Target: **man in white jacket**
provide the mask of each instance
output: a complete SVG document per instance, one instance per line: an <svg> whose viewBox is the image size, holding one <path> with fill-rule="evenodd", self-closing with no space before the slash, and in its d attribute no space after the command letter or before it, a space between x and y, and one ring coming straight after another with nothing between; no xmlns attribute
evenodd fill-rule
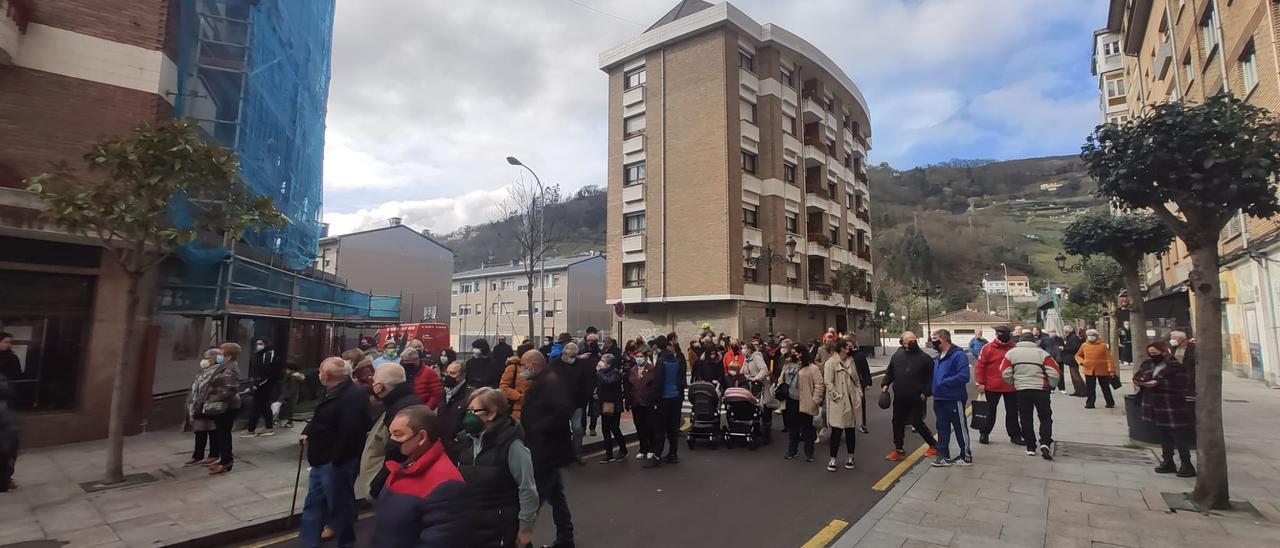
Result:
<svg viewBox="0 0 1280 548"><path fill-rule="evenodd" d="M1039 346L1037 337L1030 332L1025 332L1014 347L1007 352L1001 365L1001 377L1016 390L1022 437L1025 442L1028 457L1037 455L1036 435L1032 415L1033 408L1040 421L1038 453L1046 460L1052 460L1053 451L1052 428L1052 414L1049 395L1061 376L1061 367Z"/></svg>

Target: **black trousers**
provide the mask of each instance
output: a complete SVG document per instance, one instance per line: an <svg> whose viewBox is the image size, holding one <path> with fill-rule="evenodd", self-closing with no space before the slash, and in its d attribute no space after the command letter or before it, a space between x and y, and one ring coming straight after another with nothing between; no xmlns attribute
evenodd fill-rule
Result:
<svg viewBox="0 0 1280 548"><path fill-rule="evenodd" d="M627 455L626 443L620 428L621 412L621 404L617 404L613 414L600 414L600 420L602 432L605 443L605 450L608 457L612 458L614 454L613 448L615 439L617 444L620 455Z"/></svg>
<svg viewBox="0 0 1280 548"><path fill-rule="evenodd" d="M999 402L1003 400L1004 404L1006 432L1011 439L1020 438L1022 430L1019 421L1017 396L1015 392L997 392L985 391L986 399L990 402L992 417L986 429L979 432L984 436L989 435L994 428L995 423L998 413Z"/></svg>
<svg viewBox="0 0 1280 548"><path fill-rule="evenodd" d="M589 429L594 431L597 428L598 420L601 416L600 410L599 406L601 402L594 402L588 406L586 417L589 418Z"/></svg>
<svg viewBox="0 0 1280 548"><path fill-rule="evenodd" d="M844 436L847 453L850 460L854 457L856 446L856 438L855 434L857 431L857 427L845 428L830 427L831 437L829 443L830 450L829 455L832 459L836 458L839 452L840 442L843 435Z"/></svg>
<svg viewBox="0 0 1280 548"><path fill-rule="evenodd" d="M0 445L5 446L0 453L0 493L9 492L9 486L16 469L16 461L19 449L19 441L15 433L11 431L2 431L0 436L4 436L8 439L0 440Z"/></svg>
<svg viewBox="0 0 1280 548"><path fill-rule="evenodd" d="M893 440L896 449L903 450L905 441L905 426L910 423L930 447L935 447L937 443L935 438L923 419L926 402L917 394L899 394L895 393L892 402L892 418Z"/></svg>
<svg viewBox="0 0 1280 548"><path fill-rule="evenodd" d="M1093 406L1096 401L1096 393L1098 385L1100 384L1107 406L1114 406L1115 402L1111 391L1110 376L1100 377L1086 375L1086 406Z"/></svg>
<svg viewBox="0 0 1280 548"><path fill-rule="evenodd" d="M540 506L544 504L550 504L556 529L556 544L572 544L574 536L574 529L559 466L542 469L535 469L534 473L536 486L540 500Z"/></svg>
<svg viewBox="0 0 1280 548"><path fill-rule="evenodd" d="M639 452L643 454L652 452L653 429L652 422L652 416L654 412L652 406L634 406L631 411L638 440Z"/></svg>
<svg viewBox="0 0 1280 548"><path fill-rule="evenodd" d="M211 447L217 450L219 458L219 463L225 466L234 462L232 439L232 429L236 416L236 410L230 410L214 418L215 425L215 429L210 440Z"/></svg>
<svg viewBox="0 0 1280 548"><path fill-rule="evenodd" d="M653 434L652 451L658 457L664 456L664 445L669 443L670 447L667 457L676 456L678 451L678 440L680 431L683 399L682 397L660 399L658 403L653 422L652 436Z"/></svg>
<svg viewBox="0 0 1280 548"><path fill-rule="evenodd" d="M1019 390L1017 394L1018 407L1021 425L1022 438L1028 451L1035 451L1037 446L1036 441L1036 432L1033 421L1033 411L1040 421L1039 432L1039 445L1052 445L1052 427L1053 423L1050 399L1050 392L1046 390Z"/></svg>
<svg viewBox="0 0 1280 548"><path fill-rule="evenodd" d="M1157 426L1161 434L1161 442L1163 462L1169 464L1173 464L1173 456L1176 449L1182 464L1187 465L1191 464L1190 449L1190 436L1191 432L1189 427L1173 427Z"/></svg>
<svg viewBox="0 0 1280 548"><path fill-rule="evenodd" d="M206 444L208 447L208 457L219 457L220 453L215 434L215 431L198 431L193 433L195 434L195 444L192 458L196 460L204 460L206 452Z"/></svg>
<svg viewBox="0 0 1280 548"><path fill-rule="evenodd" d="M802 441L806 458L812 458L815 450L816 431L813 425L813 416L803 413L799 409L799 400L787 399L785 403L783 416L789 438L788 455L796 455Z"/></svg>
<svg viewBox="0 0 1280 548"><path fill-rule="evenodd" d="M249 432L253 432L256 428L260 418L266 429L270 430L274 427L271 409L271 404L276 401L275 394L277 383L274 379L265 381L255 389L252 409L246 427Z"/></svg>

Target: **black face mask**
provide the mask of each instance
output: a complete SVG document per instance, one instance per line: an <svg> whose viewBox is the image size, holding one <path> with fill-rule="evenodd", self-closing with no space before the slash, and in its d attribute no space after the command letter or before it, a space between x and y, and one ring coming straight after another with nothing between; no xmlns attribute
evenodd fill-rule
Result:
<svg viewBox="0 0 1280 548"><path fill-rule="evenodd" d="M942 344L940 340L930 340L931 347L932 346L935 350L940 352L942 348Z"/></svg>
<svg viewBox="0 0 1280 548"><path fill-rule="evenodd" d="M912 341L908 343L905 348L909 352L920 352L920 347L918 341Z"/></svg>
<svg viewBox="0 0 1280 548"><path fill-rule="evenodd" d="M1010 342L1011 338L1011 334L1002 332L1003 333L998 333L996 338L1002 343L1006 343Z"/></svg>
<svg viewBox="0 0 1280 548"><path fill-rule="evenodd" d="M1158 363L1162 361L1163 361L1163 356L1162 354L1158 354L1156 355L1149 355L1149 357L1154 363Z"/></svg>
<svg viewBox="0 0 1280 548"><path fill-rule="evenodd" d="M444 387L449 388L453 388L457 386L458 382L455 378L445 375L441 380Z"/></svg>
<svg viewBox="0 0 1280 548"><path fill-rule="evenodd" d="M390 461L401 463L405 462L407 458L400 450L400 446L398 443L389 444L385 452L385 458Z"/></svg>

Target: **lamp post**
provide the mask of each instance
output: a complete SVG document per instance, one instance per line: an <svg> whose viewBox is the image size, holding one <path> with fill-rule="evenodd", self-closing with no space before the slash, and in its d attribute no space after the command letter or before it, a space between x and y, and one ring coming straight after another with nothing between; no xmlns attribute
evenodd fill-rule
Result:
<svg viewBox="0 0 1280 548"><path fill-rule="evenodd" d="M753 256L754 246L751 242L746 242L743 247L745 262L752 268L757 268L762 264L766 267L767 303L766 316L768 320L768 332L770 337L774 337L774 326L773 321L776 314L773 306L772 291L772 267L775 262L781 264L793 262L797 242L789 236L785 242L786 252L785 256L776 253L771 245L765 245L758 256Z"/></svg>
<svg viewBox="0 0 1280 548"><path fill-rule="evenodd" d="M1055 262L1057 267L1061 273L1074 273L1082 272L1084 266L1084 262L1069 266L1066 264L1067 258L1063 253L1059 252L1055 257Z"/></svg>
<svg viewBox="0 0 1280 548"><path fill-rule="evenodd" d="M887 345L885 345L885 341L886 327L888 324L890 314L883 310L878 312L878 323L880 339L880 345L882 349L882 356L887 354Z"/></svg>
<svg viewBox="0 0 1280 548"><path fill-rule="evenodd" d="M1006 301L1006 319L1011 322L1013 321L1011 311L1010 291L1008 275L1008 268L1006 263L1000 263L1004 271L1004 277Z"/></svg>
<svg viewBox="0 0 1280 548"><path fill-rule="evenodd" d="M924 297L926 306L926 329L930 335L932 335L931 322L930 296L940 296L943 289L941 285L930 287L930 283L917 280L912 282L912 292L917 295Z"/></svg>
<svg viewBox="0 0 1280 548"><path fill-rule="evenodd" d="M538 254L539 272L540 304L537 308L539 312L539 331L541 336L545 336L545 319L546 315L545 306L546 302L545 295L546 278L545 273L545 210L545 189L538 176L532 169L513 156L509 156L505 159L510 165L522 167L530 172L534 177L539 189L538 207L539 223L538 233L539 237L539 249Z"/></svg>

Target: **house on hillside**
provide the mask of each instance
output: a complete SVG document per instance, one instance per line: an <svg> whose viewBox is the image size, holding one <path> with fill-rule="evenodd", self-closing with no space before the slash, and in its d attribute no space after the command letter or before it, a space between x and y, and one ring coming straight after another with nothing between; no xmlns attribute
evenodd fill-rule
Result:
<svg viewBox="0 0 1280 548"><path fill-rule="evenodd" d="M945 329L952 334L952 344L965 349L976 334L981 332L988 341L992 340L995 327L1010 324L1006 318L970 309L965 309L946 313L930 318L927 323L932 330Z"/></svg>

